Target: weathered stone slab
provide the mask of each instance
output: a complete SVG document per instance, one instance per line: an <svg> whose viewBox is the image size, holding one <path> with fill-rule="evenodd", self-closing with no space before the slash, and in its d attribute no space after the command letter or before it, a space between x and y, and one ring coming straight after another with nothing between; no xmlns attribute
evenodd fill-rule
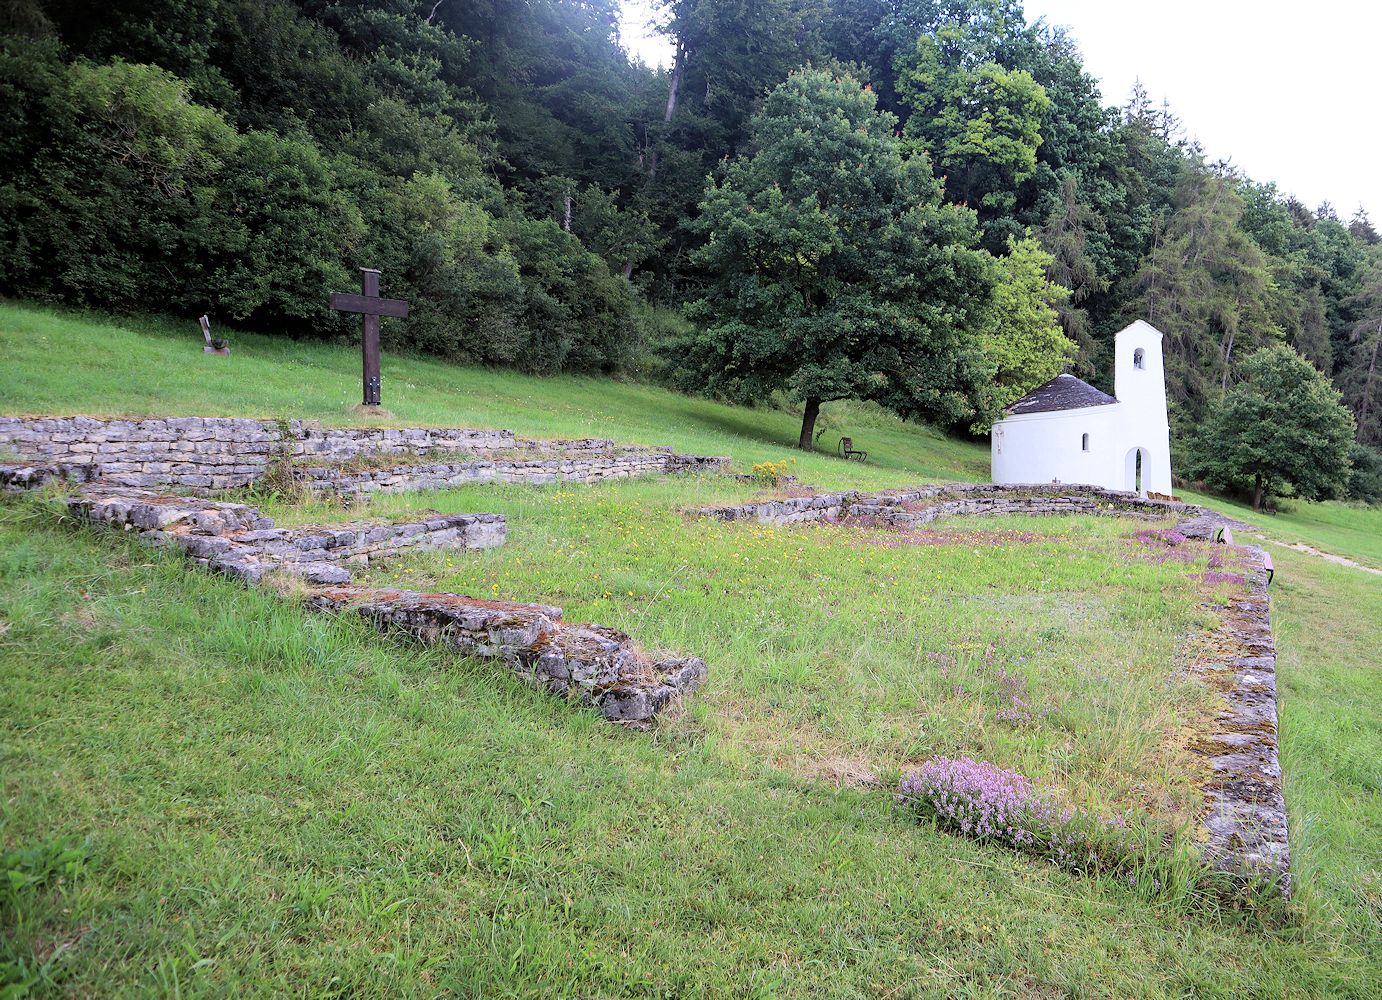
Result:
<svg viewBox="0 0 1382 1000"><path fill-rule="evenodd" d="M382 631L402 633L420 642L445 645L467 655L500 659L520 677L550 692L596 708L609 720L634 723L646 722L667 705L698 687L706 677L705 661L695 657L654 660L638 652L627 635L601 627L563 623L561 609L549 606L477 599L461 595L386 589L337 588L321 590L308 599L309 605L319 610L358 613Z"/></svg>
<svg viewBox="0 0 1382 1000"><path fill-rule="evenodd" d="M25 491L35 489L49 482L90 482L99 468L88 464L31 464L22 463L0 463L0 490L13 491Z"/></svg>

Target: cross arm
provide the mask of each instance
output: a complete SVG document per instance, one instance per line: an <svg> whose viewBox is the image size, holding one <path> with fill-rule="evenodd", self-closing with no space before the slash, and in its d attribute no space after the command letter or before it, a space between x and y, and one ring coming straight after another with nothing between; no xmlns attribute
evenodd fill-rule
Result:
<svg viewBox="0 0 1382 1000"><path fill-rule="evenodd" d="M379 316L403 318L408 316L408 305L404 300L389 299L352 293L333 292L330 296L330 306L333 310Z"/></svg>

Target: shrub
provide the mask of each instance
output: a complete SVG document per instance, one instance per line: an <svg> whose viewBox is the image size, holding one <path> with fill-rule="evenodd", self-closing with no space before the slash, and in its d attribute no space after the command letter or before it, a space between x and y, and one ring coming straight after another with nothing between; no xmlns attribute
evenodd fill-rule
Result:
<svg viewBox="0 0 1382 1000"><path fill-rule="evenodd" d="M1138 846L1126 839L1126 822L1102 820L1068 807L1059 807L1049 794L1039 792L1026 777L986 762L940 756L903 778L899 789L903 798L934 818L941 826L981 841L991 842L1043 856L1064 867L1100 870L1114 868Z"/></svg>
<svg viewBox="0 0 1382 1000"><path fill-rule="evenodd" d="M1226 907L1252 909L1271 921L1286 917L1280 886L1257 871L1224 870L1207 865L1202 852L1189 835L1121 817L1107 818L1058 803L1050 792L1040 790L1025 776L982 761L940 756L901 778L899 799L947 830L1045 859L1067 870L1107 879L1147 897L1156 897L1192 910Z"/></svg>
<svg viewBox="0 0 1382 1000"><path fill-rule="evenodd" d="M774 486L780 485L787 476L789 464L786 460L777 462L769 461L753 464L750 475L755 479L767 485Z"/></svg>

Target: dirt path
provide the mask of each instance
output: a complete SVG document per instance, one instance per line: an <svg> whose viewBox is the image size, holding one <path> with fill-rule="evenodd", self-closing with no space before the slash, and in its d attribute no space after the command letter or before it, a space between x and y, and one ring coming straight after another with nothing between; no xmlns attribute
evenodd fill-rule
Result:
<svg viewBox="0 0 1382 1000"><path fill-rule="evenodd" d="M1362 570L1362 571L1382 576L1382 570L1364 565L1348 558L1321 551L1303 543L1286 543L1268 538L1261 534L1256 534L1256 538L1278 546L1318 557L1335 564Z"/></svg>

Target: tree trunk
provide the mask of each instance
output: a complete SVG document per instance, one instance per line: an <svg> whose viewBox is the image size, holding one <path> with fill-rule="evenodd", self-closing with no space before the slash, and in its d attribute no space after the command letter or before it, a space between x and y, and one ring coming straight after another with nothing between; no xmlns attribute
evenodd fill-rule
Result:
<svg viewBox="0 0 1382 1000"><path fill-rule="evenodd" d="M813 438L815 424L820 410L821 400L817 398L808 398L805 402L805 406L798 446L801 451L813 451Z"/></svg>
<svg viewBox="0 0 1382 1000"><path fill-rule="evenodd" d="M1226 343L1224 353L1224 368L1222 376L1221 390L1227 393L1229 378L1232 352L1234 345L1234 332L1230 329L1227 334Z"/></svg>
<svg viewBox="0 0 1382 1000"><path fill-rule="evenodd" d="M670 81L668 100L666 106L663 120L665 125L672 121L677 106L686 56L686 49L684 40L679 40L677 46L674 59L674 65ZM655 178L658 164L658 151L655 143L649 152L648 159L648 176L650 181Z"/></svg>
<svg viewBox="0 0 1382 1000"><path fill-rule="evenodd" d="M1369 414L1371 403L1372 391L1376 371L1379 348L1382 344L1382 320L1380 320L1377 333L1371 353L1370 361L1362 395L1357 423L1360 435L1364 432L1364 426Z"/></svg>
<svg viewBox="0 0 1382 1000"><path fill-rule="evenodd" d="M1260 473L1255 475L1252 508L1254 512L1260 513L1263 496L1263 481Z"/></svg>
<svg viewBox="0 0 1382 1000"><path fill-rule="evenodd" d="M679 95L685 60L685 44L684 40L679 40L674 57L674 65L669 88L669 95L664 114L664 123L670 123L674 115Z"/></svg>

